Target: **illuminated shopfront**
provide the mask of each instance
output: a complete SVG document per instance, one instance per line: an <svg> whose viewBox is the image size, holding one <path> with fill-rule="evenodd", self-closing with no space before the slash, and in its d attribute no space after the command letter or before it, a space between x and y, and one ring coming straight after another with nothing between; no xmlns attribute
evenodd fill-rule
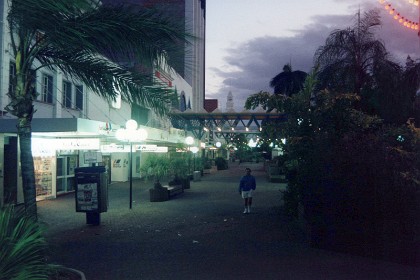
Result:
<svg viewBox="0 0 420 280"><path fill-rule="evenodd" d="M35 180L37 200L53 197L60 194L74 191L74 184L75 168L85 164L83 155L89 151L99 150L100 142L100 138L67 138L63 139L49 138L42 138L32 137L32 152L34 159Z"/></svg>
<svg viewBox="0 0 420 280"><path fill-rule="evenodd" d="M75 168L89 166L96 164L105 165L110 181L127 181L129 173L128 168L129 145L119 142L115 137L115 131L111 130L104 131L103 127L107 127L107 123L82 119L33 119L32 147L37 201L49 198L54 198L58 195L74 191L75 181ZM0 195L1 205L6 203L16 204L23 203L22 179L20 170L18 140L16 133L16 120L11 119L5 120L0 120ZM168 148L165 144L182 142L185 137L184 131L176 129L162 130L154 128L147 128L149 134L146 145L133 144L133 178L140 177L140 162L146 159L148 153L168 153ZM111 125L116 128L116 124Z"/></svg>

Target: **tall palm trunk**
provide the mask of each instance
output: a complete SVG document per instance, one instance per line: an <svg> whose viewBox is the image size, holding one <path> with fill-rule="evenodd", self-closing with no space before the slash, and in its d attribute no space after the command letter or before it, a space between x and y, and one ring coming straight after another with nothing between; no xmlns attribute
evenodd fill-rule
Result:
<svg viewBox="0 0 420 280"><path fill-rule="evenodd" d="M37 219L36 197L35 176L31 144L32 132L32 124L31 124L34 111L33 101L35 96L35 91L31 75L27 67L24 67L25 71L17 71L17 84L16 93L18 102L16 107L18 119L18 123L17 127L19 139L21 171L22 175L22 183L26 212L35 219Z"/></svg>
<svg viewBox="0 0 420 280"><path fill-rule="evenodd" d="M35 219L37 218L36 197L35 178L33 160L31 145L31 134L32 132L31 123L28 119L24 118L19 118L18 127L18 131L20 151L20 157L22 177L24 200L26 211L29 215Z"/></svg>
<svg viewBox="0 0 420 280"><path fill-rule="evenodd" d="M31 145L31 137L32 129L31 124L34 112L33 100L36 96L35 91L34 78L31 73L30 68L30 61L27 60L26 52L21 49L16 54L15 58L16 74L12 82L15 86L14 91L8 93L12 101L6 107L6 109L18 118L18 123L17 128L19 140L20 158L20 170L17 171L22 173L22 176L23 191L25 207L27 214L37 220L36 197L35 178L33 160Z"/></svg>

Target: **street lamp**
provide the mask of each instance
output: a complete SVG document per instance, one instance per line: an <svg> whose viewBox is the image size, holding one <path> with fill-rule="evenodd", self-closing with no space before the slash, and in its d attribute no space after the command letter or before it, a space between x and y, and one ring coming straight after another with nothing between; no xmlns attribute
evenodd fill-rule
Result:
<svg viewBox="0 0 420 280"><path fill-rule="evenodd" d="M257 142L256 142L251 138L248 143L248 146L251 148L255 148L257 146Z"/></svg>
<svg viewBox="0 0 420 280"><path fill-rule="evenodd" d="M143 141L148 138L147 137L147 132L146 130L141 128L137 129L138 125L136 121L131 119L126 122L125 127L126 128L121 128L116 131L116 138L121 141L125 141L130 143L129 164L129 175L130 191L130 195L129 208L132 209L132 143L135 142L139 142Z"/></svg>
<svg viewBox="0 0 420 280"><path fill-rule="evenodd" d="M195 165L196 159L196 155L199 150L199 148L194 146L195 147L191 147L190 149L194 156L193 157L193 173L195 170Z"/></svg>
<svg viewBox="0 0 420 280"><path fill-rule="evenodd" d="M194 138L191 136L189 136L185 138L185 143L189 146L191 146L194 142Z"/></svg>
<svg viewBox="0 0 420 280"><path fill-rule="evenodd" d="M190 145L191 146L194 142L194 138L191 136L189 136L185 138L185 142L188 146L188 150L191 151ZM188 172L190 172L190 155L188 155Z"/></svg>

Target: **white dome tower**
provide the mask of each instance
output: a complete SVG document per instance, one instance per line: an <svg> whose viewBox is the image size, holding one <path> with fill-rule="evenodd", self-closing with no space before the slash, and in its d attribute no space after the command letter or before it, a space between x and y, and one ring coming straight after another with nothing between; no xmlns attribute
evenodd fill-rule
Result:
<svg viewBox="0 0 420 280"><path fill-rule="evenodd" d="M227 98L226 107L226 111L229 112L234 112L234 109L233 96L231 91L229 91Z"/></svg>

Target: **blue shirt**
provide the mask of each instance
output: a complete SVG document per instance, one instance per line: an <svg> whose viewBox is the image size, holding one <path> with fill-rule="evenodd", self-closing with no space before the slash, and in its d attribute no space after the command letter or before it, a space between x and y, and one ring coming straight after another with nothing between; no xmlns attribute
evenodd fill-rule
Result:
<svg viewBox="0 0 420 280"><path fill-rule="evenodd" d="M241 178L239 186L239 192L244 191L250 191L251 189L254 190L256 189L256 181L254 176L250 175L246 175Z"/></svg>

